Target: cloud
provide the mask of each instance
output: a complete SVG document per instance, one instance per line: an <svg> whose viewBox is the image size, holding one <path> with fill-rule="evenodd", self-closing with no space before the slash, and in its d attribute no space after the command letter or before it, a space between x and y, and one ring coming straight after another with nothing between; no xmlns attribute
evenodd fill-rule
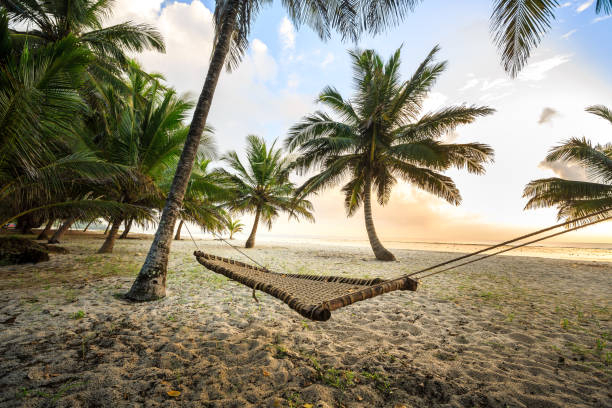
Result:
<svg viewBox="0 0 612 408"><path fill-rule="evenodd" d="M570 2L566 2L562 4L558 7L560 8L564 8L569 7L573 4Z"/></svg>
<svg viewBox="0 0 612 408"><path fill-rule="evenodd" d="M568 32L562 35L561 38L564 39L568 39L574 34L577 32L577 29L573 29Z"/></svg>
<svg viewBox="0 0 612 408"><path fill-rule="evenodd" d="M470 89L476 86L480 83L480 79L475 78L471 78L458 90L461 91L465 91Z"/></svg>
<svg viewBox="0 0 612 408"><path fill-rule="evenodd" d="M553 117L557 116L559 113L555 109L548 107L544 107L540 115L540 117L538 121L538 124L542 124L551 122Z"/></svg>
<svg viewBox="0 0 612 408"><path fill-rule="evenodd" d="M270 80L276 77L277 73L277 65L275 60L268 53L268 48L265 43L258 39L254 39L251 44L251 49L253 50L252 59L255 67L255 71L257 79L264 81Z"/></svg>
<svg viewBox="0 0 612 408"><path fill-rule="evenodd" d="M600 16L593 19L592 22L593 24L610 19L611 17L612 19L612 15L608 15L606 16Z"/></svg>
<svg viewBox="0 0 612 408"><path fill-rule="evenodd" d="M325 68L328 65L332 63L335 59L334 55L331 52L327 54L325 58L321 63L321 67Z"/></svg>
<svg viewBox="0 0 612 408"><path fill-rule="evenodd" d="M244 144L245 136L250 133L258 134L270 140L279 136L305 113L313 109L313 95L299 93L293 88L277 90L275 85L278 79L278 64L271 54L268 46L260 39L255 38L238 69L231 73L223 71L216 89L208 121L215 127L217 143L221 152L231 149L240 150ZM166 54L148 51L135 56L146 71L163 73L168 83L180 93L189 93L192 97L199 95L208 69L214 36L213 13L199 0L194 0L190 3L176 2L168 3L162 8L162 0L118 0L113 18L114 23L130 20L140 23L146 23L156 26L166 40Z"/></svg>
<svg viewBox="0 0 612 408"><path fill-rule="evenodd" d="M279 36L283 49L287 50L295 48L295 35L296 37L295 29L293 25L289 19L285 16L281 21L278 31Z"/></svg>
<svg viewBox="0 0 612 408"><path fill-rule="evenodd" d="M581 4L580 4L576 10L579 13L581 13L589 8L594 2L594 0L588 0Z"/></svg>
<svg viewBox="0 0 612 408"><path fill-rule="evenodd" d="M448 100L448 96L438 92L430 92L422 104L422 108L421 113L425 114L429 112L435 111L441 108L445 105Z"/></svg>
<svg viewBox="0 0 612 408"><path fill-rule="evenodd" d="M550 170L558 177L569 180L584 181L588 180L585 170L581 166L570 163L557 161L553 162L543 161L539 163L538 168Z"/></svg>
<svg viewBox="0 0 612 408"><path fill-rule="evenodd" d="M531 63L519 74L518 78L523 81L539 81L545 79L547 73L553 69L557 67L570 61L571 55L556 55L556 56L546 59L537 62Z"/></svg>

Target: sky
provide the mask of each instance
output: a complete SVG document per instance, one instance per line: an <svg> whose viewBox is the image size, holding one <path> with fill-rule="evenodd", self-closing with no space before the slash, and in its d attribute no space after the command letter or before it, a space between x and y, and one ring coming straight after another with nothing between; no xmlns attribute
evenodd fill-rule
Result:
<svg viewBox="0 0 612 408"><path fill-rule="evenodd" d="M243 151L247 134L256 134L281 145L289 128L304 116L318 109L315 99L324 86L333 85L346 97L352 96L351 67L347 49L373 49L385 59L401 46L402 75L406 80L436 43L442 47L438 59L448 61L447 71L442 75L425 104L423 113L449 105L466 104L486 105L497 109L495 114L459 128L444 139L449 142L478 142L490 144L495 150L495 162L487 166L486 175L473 175L457 170L448 171L460 189L463 199L460 206L452 206L403 182L398 183L387 206L373 208L377 233L384 240L453 242L494 242L556 223L555 209L523 210L526 201L522 196L523 187L533 179L556 176L584 180L582 169L561 164L548 164L542 162L550 148L571 137L586 137L596 144L612 142L612 126L583 110L597 103L612 107L612 19L596 15L593 0L562 1L551 30L517 78L512 80L503 70L488 30L493 0L466 0L462 1L424 0L402 24L375 37L364 37L357 44L342 42L338 35L323 43L308 27L294 27L278 0L261 12L252 29L249 51L237 71L221 75L208 121L214 127L218 151ZM155 25L166 38L166 54L147 52L135 56L146 70L164 74L169 85L195 98L199 95L207 70L213 39L212 12L214 5L210 0L118 0L109 24L128 20ZM315 207L316 223L289 221L281 215L271 231L259 228L259 236L323 236L335 238L367 239L362 211L347 219L339 186L311 198ZM612 225L608 222L566 235L561 241L612 243ZM252 217L244 216L245 236L250 230Z"/></svg>

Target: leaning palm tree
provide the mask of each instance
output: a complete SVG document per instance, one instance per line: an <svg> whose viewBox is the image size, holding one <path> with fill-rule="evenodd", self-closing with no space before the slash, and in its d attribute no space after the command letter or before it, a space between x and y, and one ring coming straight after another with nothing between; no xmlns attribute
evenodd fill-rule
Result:
<svg viewBox="0 0 612 408"><path fill-rule="evenodd" d="M233 235L242 232L245 225L238 219L232 219L229 215L226 221L226 227L230 235L229 236L229 240L234 240Z"/></svg>
<svg viewBox="0 0 612 408"><path fill-rule="evenodd" d="M218 80L224 64L231 68L237 66L248 47L251 26L263 6L273 2L269 0L217 0L214 14L215 32L214 46L206 78L194 112L188 136L178 164L175 176L165 204L154 240L139 274L127 295L130 299L140 301L154 300L165 296L165 288L168 255L174 230L196 156L200 138L205 126ZM306 0L302 1L282 1L290 19L298 26L306 23L324 40L330 37L332 31L337 31L344 38L355 40L364 32L375 35L388 27L398 24L420 0L357 0L353 1L335 0L331 1Z"/></svg>
<svg viewBox="0 0 612 408"><path fill-rule="evenodd" d="M485 171L483 164L493 159L493 150L488 146L480 143L450 144L442 142L440 138L460 125L473 122L476 118L491 114L492 108L462 105L448 107L421 115L423 102L447 64L433 62L439 47L435 47L407 82L400 79L400 49L396 51L385 64L374 51L352 52L355 94L352 99L344 99L334 87L326 87L319 96L319 101L333 111L334 116L318 110L290 129L286 145L292 151L299 151L296 167L300 174L312 169L321 170L309 179L297 190L299 198L349 179L342 189L348 216L353 216L363 203L368 238L377 259L387 261L396 259L382 244L375 231L371 207L371 193L374 188L380 206L388 202L393 187L399 179L405 180L430 193L438 196L455 205L461 203L461 196L453 180L440 172L452 167L465 168L472 173L481 174Z"/></svg>
<svg viewBox="0 0 612 408"><path fill-rule="evenodd" d="M583 167L590 181L574 180L568 180L560 178L554 178L540 179L532 181L525 187L524 197L530 197L525 209L549 207L558 207L558 218L569 220L580 217L587 217L579 223L587 223L600 219L612 218L612 144L600 145L594 145L585 138L572 138L553 148L546 158L547 162L559 161L576 164ZM587 107L587 112L594 114L612 123L612 111L604 106L600 105Z"/></svg>
<svg viewBox="0 0 612 408"><path fill-rule="evenodd" d="M237 190L237 197L228 205L231 211L254 214L255 218L251 232L244 247L253 248L258 226L261 220L271 229L273 222L279 215L281 211L289 213L290 217L297 219L301 217L314 221L311 202L303 199L293 200L294 185L289 179L289 175L292 169L293 158L283 155L282 149L275 149L274 143L269 149L264 140L251 134L247 139L247 159L246 166L242 163L235 151L230 152L222 158L231 167L231 172L227 173Z"/></svg>

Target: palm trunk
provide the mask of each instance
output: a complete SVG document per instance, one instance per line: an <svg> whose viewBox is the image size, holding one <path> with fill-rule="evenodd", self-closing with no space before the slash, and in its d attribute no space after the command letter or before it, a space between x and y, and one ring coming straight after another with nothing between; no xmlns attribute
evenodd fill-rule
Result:
<svg viewBox="0 0 612 408"><path fill-rule="evenodd" d="M182 220L181 219L176 233L174 239L177 240L181 240L181 231L184 221Z"/></svg>
<svg viewBox="0 0 612 408"><path fill-rule="evenodd" d="M93 220L89 222L83 230L83 232L86 232L90 226L94 221L95 220Z"/></svg>
<svg viewBox="0 0 612 408"><path fill-rule="evenodd" d="M54 222L54 219L50 219L47 223L43 230L40 233L37 238L37 240L48 240L49 238L49 233L51 229Z"/></svg>
<svg viewBox="0 0 612 408"><path fill-rule="evenodd" d="M106 253L112 253L119 229L123 220L119 218L115 221L113 223L108 235L105 240L103 244L97 253L101 254Z"/></svg>
<svg viewBox="0 0 612 408"><path fill-rule="evenodd" d="M373 221L371 206L371 179L367 177L364 188L364 211L366 228L372 249L377 259L384 261L394 261L396 260L395 256L384 247L377 236Z"/></svg>
<svg viewBox="0 0 612 408"><path fill-rule="evenodd" d="M258 206L256 210L256 214L254 224L251 232L245 244L245 248L253 248L255 243L255 238L259 222L261 210L261 206Z"/></svg>
<svg viewBox="0 0 612 408"><path fill-rule="evenodd" d="M230 233L229 239L232 240L233 240L233 231L231 230L229 231Z"/></svg>
<svg viewBox="0 0 612 408"><path fill-rule="evenodd" d="M48 242L50 244L58 244L63 237L66 232L67 231L68 231L76 219L75 217L70 217L56 230L54 234Z"/></svg>
<svg viewBox="0 0 612 408"><path fill-rule="evenodd" d="M131 229L132 224L133 220L131 217L126 223L125 228L123 232L120 236L119 239L126 239Z"/></svg>
<svg viewBox="0 0 612 408"><path fill-rule="evenodd" d="M111 224L111 222L109 222L108 221L107 226L105 230L103 235L106 235L108 232L110 228Z"/></svg>
<svg viewBox="0 0 612 408"><path fill-rule="evenodd" d="M219 77L225 63L230 47L232 34L235 28L240 0L230 0L227 6L219 36L214 48L206 79L195 109L192 121L169 193L163 210L155 237L145 261L136 279L126 297L133 300L142 301L155 300L166 296L166 285L167 263L175 225L181 207L193 166Z"/></svg>

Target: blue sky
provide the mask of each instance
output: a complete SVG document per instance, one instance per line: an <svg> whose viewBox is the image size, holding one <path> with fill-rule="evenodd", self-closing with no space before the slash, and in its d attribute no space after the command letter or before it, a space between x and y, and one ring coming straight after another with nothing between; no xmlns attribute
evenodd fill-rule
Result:
<svg viewBox="0 0 612 408"><path fill-rule="evenodd" d="M534 178L556 176L585 178L580 169L542 164L542 160L552 146L572 136L585 136L599 143L611 142L612 129L602 121L585 113L583 108L592 104L612 105L612 18L598 21L591 0L563 1L552 29L517 79L512 80L503 71L489 34L488 21L493 2L489 0L469 1L425 0L401 25L373 38L365 36L357 45L361 48L373 48L385 58L402 45L402 75L406 79L434 45L441 45L440 59L449 60L447 72L440 78L424 110L434 110L443 106L464 103L490 106L498 110L496 114L459 129L447 140L460 142L477 141L490 144L496 151L496 162L489 167L486 176L475 176L456 171L448 172L458 184L464 199L461 207L452 207L405 184L397 185L392 203L384 208L375 208L376 227L383 238L438 240L443 233L446 239L464 241L491 240L555 222L555 210L522 211L526 200L521 197L524 185ZM220 151L243 148L246 134L255 132L269 140L283 139L289 127L304 115L318 109L313 99L325 85L334 85L345 96L351 96L351 66L346 50L356 44L341 42L337 36L324 43L307 27L295 28L289 23L279 1L264 9L253 26L250 49L238 71L221 77L209 119L217 131L216 136ZM157 25L166 37L168 51L165 55L148 53L138 56L147 70L164 72L171 86L197 96L203 83L212 44L211 1L119 0L115 20L131 19ZM345 219L339 188L314 198L317 220L315 225L289 223L281 218L271 233L317 235L340 231L351 236L366 236L360 214L349 220ZM612 242L612 238L605 226L573 235L570 240L590 240ZM541 114L551 112L544 122Z"/></svg>

